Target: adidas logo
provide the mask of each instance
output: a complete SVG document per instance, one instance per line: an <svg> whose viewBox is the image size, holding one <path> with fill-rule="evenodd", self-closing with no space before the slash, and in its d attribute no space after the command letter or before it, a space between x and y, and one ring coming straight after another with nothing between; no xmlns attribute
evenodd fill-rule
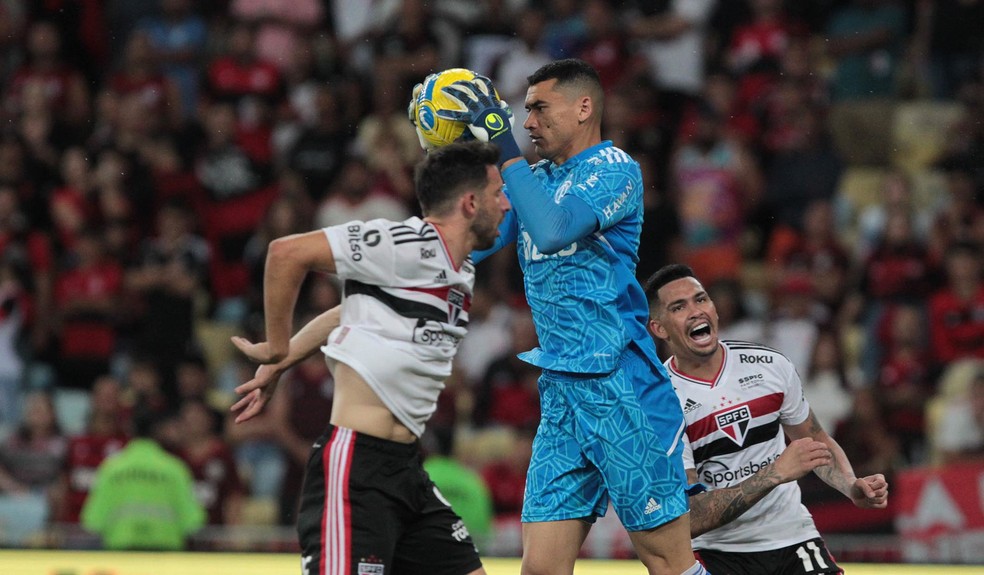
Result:
<svg viewBox="0 0 984 575"><path fill-rule="evenodd" d="M693 411L701 407L703 405L697 402L690 398L687 398L683 410L686 415Z"/></svg>
<svg viewBox="0 0 984 575"><path fill-rule="evenodd" d="M447 283L448 281L447 275L445 270L442 269L439 274L438 273L433 282L438 283Z"/></svg>
<svg viewBox="0 0 984 575"><path fill-rule="evenodd" d="M643 512L647 515L651 514L661 509L662 505L657 502L654 498L650 497Z"/></svg>

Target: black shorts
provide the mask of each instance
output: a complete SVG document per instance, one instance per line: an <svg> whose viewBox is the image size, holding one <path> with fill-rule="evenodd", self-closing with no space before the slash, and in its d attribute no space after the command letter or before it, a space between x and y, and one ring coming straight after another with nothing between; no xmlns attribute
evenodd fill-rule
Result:
<svg viewBox="0 0 984 575"><path fill-rule="evenodd" d="M380 575L401 574L464 575L482 567L478 554L466 527L437 490L422 467L418 444L401 444L358 433L346 428L330 426L325 434L318 439L309 460L301 496L298 528L304 575Z"/></svg>
<svg viewBox="0 0 984 575"><path fill-rule="evenodd" d="M705 549L696 549L695 553L700 561L712 575L795 575L844 574L843 570L836 564L821 538L816 538L801 543L771 551L751 552L728 552Z"/></svg>

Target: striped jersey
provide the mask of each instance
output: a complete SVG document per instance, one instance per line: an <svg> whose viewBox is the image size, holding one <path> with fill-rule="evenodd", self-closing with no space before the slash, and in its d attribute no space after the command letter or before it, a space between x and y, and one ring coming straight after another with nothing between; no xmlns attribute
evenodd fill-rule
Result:
<svg viewBox="0 0 984 575"><path fill-rule="evenodd" d="M524 279L526 296L536 323L539 347L519 355L522 359L544 369L577 373L608 373L614 370L621 353L634 340L655 365L659 363L652 340L644 328L648 314L648 304L635 276L643 209L643 187L639 163L607 140L583 151L560 165L544 160L532 166L533 173L557 203L567 194L573 194L591 207L599 223L597 231L550 255L540 253L518 218L517 248ZM521 193L525 190L506 190L512 193Z"/></svg>
<svg viewBox="0 0 984 575"><path fill-rule="evenodd" d="M810 411L799 377L790 361L778 351L758 344L736 341L720 341L724 351L724 362L712 382L693 378L676 371L672 357L665 363L683 410L687 428L683 462L687 469L696 469L698 481L711 490L737 485L777 458L786 447L782 424L795 425L807 420ZM797 482L789 482L779 486L735 520L694 539L693 548L725 551L748 552L772 550L819 537L811 516L801 501L801 493Z"/></svg>
<svg viewBox="0 0 984 575"><path fill-rule="evenodd" d="M365 222L355 221L323 229L333 252L337 274L344 282L341 324L331 333L323 350L331 367L335 361L342 361L360 374L400 422L418 436L422 434L426 422L435 411L437 399L452 368L452 362L460 341L466 333L475 275L475 270L470 258L456 268L437 227L416 217L399 222L378 219Z"/></svg>

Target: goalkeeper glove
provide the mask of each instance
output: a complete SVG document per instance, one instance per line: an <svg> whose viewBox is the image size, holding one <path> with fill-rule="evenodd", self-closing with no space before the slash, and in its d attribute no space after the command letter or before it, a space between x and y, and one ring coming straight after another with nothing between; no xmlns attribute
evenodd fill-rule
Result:
<svg viewBox="0 0 984 575"><path fill-rule="evenodd" d="M522 155L512 133L513 115L507 103L499 99L490 80L483 76L476 76L472 81L460 80L442 88L444 94L458 103L464 111L442 110L437 111L438 116L450 120L466 122L471 133L479 140L496 144L500 151L499 166L508 160Z"/></svg>

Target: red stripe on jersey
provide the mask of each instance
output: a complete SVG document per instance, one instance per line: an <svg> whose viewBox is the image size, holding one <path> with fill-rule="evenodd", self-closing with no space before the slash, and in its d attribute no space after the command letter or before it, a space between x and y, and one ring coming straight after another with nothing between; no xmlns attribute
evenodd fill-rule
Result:
<svg viewBox="0 0 984 575"><path fill-rule="evenodd" d="M449 292L452 288L448 285L447 287L431 288L414 287L400 288L406 290L424 293L438 298L444 301L447 301ZM466 312L470 310L471 297L466 295L464 301L462 308Z"/></svg>
<svg viewBox="0 0 984 575"><path fill-rule="evenodd" d="M436 231L440 239L442 246L444 249L444 253L448 261L453 268L456 272L460 271L460 266L455 263L442 232L437 225L430 224L432 228Z"/></svg>
<svg viewBox="0 0 984 575"><path fill-rule="evenodd" d="M724 408L702 418L687 426L688 439L692 443L718 430L717 415L731 411L743 405L747 405L753 418L770 414L778 411L782 404L785 394L780 392L753 399L744 403L740 403Z"/></svg>

